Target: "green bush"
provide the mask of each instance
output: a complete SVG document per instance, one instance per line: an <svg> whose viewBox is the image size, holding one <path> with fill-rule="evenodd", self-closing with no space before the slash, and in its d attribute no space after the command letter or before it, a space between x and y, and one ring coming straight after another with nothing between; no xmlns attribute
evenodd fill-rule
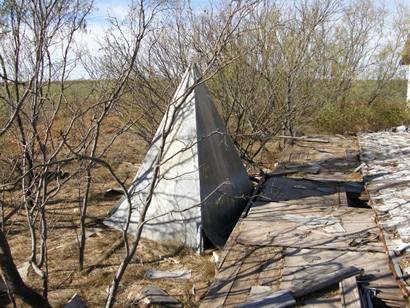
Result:
<svg viewBox="0 0 410 308"><path fill-rule="evenodd" d="M322 133L337 134L347 134L356 133L362 131L375 131L410 123L410 111L406 107L405 102L398 102L385 101L381 102L376 102L370 105L361 103L352 102L342 107L329 103L325 104L317 113L314 123L316 130Z"/></svg>

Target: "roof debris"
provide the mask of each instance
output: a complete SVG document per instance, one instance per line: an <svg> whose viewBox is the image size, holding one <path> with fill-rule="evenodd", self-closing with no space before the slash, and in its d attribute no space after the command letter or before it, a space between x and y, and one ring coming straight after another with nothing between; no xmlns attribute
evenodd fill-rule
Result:
<svg viewBox="0 0 410 308"><path fill-rule="evenodd" d="M410 288L407 279L403 275L404 270L409 266L410 221L410 148L409 143L410 137L410 133L405 130L401 129L396 132L384 132L361 134L359 138L362 151L361 156L362 161L366 163L366 167L363 171L366 182L366 186L369 193L371 204L377 214L378 218L379 226L382 230L383 235L396 276L398 278L402 288L410 296Z"/></svg>
<svg viewBox="0 0 410 308"><path fill-rule="evenodd" d="M162 271L154 269L150 269L145 272L144 278L145 276L145 279L149 279L153 280L154 279L182 279L182 280L191 278L191 270L182 269L173 271Z"/></svg>
<svg viewBox="0 0 410 308"><path fill-rule="evenodd" d="M141 299L139 300L140 306L145 307L182 307L181 303L173 297L169 295L161 289L155 286L150 286L140 289Z"/></svg>
<svg viewBox="0 0 410 308"><path fill-rule="evenodd" d="M87 308L87 305L85 301L84 301L76 292L64 306L64 308Z"/></svg>
<svg viewBox="0 0 410 308"><path fill-rule="evenodd" d="M357 302L358 294L370 303L374 301L396 307L405 307L406 302L389 267L383 241L374 218L375 212L371 207L358 206L352 200L352 195L362 197L363 181L360 171L368 168L359 159L359 150L356 138L326 137L327 143L304 140L296 140L293 146L283 153L275 170L267 175L256 198L250 203L247 215L243 215L233 231L221 255L216 279L209 289L200 307L254 307L266 304L270 307L279 307L288 301L296 300L297 306L317 307L321 305L347 307L348 300ZM346 276L342 276L335 274L348 269L355 269L354 276L364 271L355 284L357 291L351 294L347 292L346 285L353 286L353 279L345 280ZM388 222L406 236L402 219L396 219ZM315 174L309 173L306 166L316 166L319 172ZM400 202L399 197L394 198L389 197L396 207ZM402 172L394 178L398 184L404 175ZM400 243L395 243L396 249L408 249ZM277 171L288 169L296 171L282 174ZM376 153L364 153L374 158ZM386 210L394 211L393 205ZM407 150L410 156L410 145ZM386 175L381 174L378 180Z"/></svg>

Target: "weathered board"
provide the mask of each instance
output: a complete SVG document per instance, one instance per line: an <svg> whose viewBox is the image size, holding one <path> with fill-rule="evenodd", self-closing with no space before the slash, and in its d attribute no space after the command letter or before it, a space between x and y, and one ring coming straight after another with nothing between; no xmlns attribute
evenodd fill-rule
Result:
<svg viewBox="0 0 410 308"><path fill-rule="evenodd" d="M371 204L377 215L377 219L388 253L394 274L398 280L403 291L410 297L410 280L406 277L405 272L409 269L410 261L410 190L409 186L410 180L410 148L409 144L410 136L409 132L404 131L402 132L385 132L362 134L359 137L361 149L361 160L366 164L363 171L366 187L369 193Z"/></svg>
<svg viewBox="0 0 410 308"><path fill-rule="evenodd" d="M266 180L256 200L252 204L247 215L239 221L225 246L216 278L200 307L237 307L252 301L251 291L253 287L269 287L273 294L281 290L290 290L317 282L319 278L338 270L351 266L363 268L365 272L359 282L378 290L377 297L386 304L389 300L386 295L394 298L396 303L404 304L403 297L390 270L381 235L375 221L374 211L369 208L354 208L348 206L346 191L356 191L362 180L360 173L353 171L359 166L357 145L353 139L329 137L329 143L317 143L309 141L299 141L284 154L273 176ZM305 305L309 307L325 307L340 306L341 299L337 281L334 289L329 296L326 290L298 299L298 305ZM287 174L284 170L297 170ZM314 166L319 172L312 172Z"/></svg>
<svg viewBox="0 0 410 308"><path fill-rule="evenodd" d="M356 277L351 277L341 281L339 284L341 298L341 302L342 308L362 308L361 300L360 296L360 292L357 284Z"/></svg>

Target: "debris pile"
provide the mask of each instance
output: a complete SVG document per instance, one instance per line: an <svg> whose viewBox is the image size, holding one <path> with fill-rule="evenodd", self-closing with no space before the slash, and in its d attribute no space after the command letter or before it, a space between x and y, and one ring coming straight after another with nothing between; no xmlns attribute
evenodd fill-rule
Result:
<svg viewBox="0 0 410 308"><path fill-rule="evenodd" d="M348 307L369 307L373 304L392 307L406 307L406 301L391 271L377 223L374 218L375 214L373 208L349 201L348 194L362 195L363 181L360 170L366 168L359 160L359 151L357 140L353 138L327 137L328 143L303 139L297 140L289 150L283 154L277 166L280 171L275 170L266 176L258 194L250 205L246 215L241 218L231 235L221 255L221 259L216 278L202 302L200 307L219 307L223 306L256 307L266 306L273 307L299 306ZM313 174L306 166L318 166ZM297 171L286 173L287 167Z"/></svg>
<svg viewBox="0 0 410 308"><path fill-rule="evenodd" d="M410 296L410 288L405 273L410 271L410 184L410 133L406 130L402 129L397 132L384 132L361 134L359 137L361 148L361 160L367 165L363 170L366 186L370 196L371 204L377 215L379 225L382 231L384 240L386 244L396 277L401 284L402 289Z"/></svg>

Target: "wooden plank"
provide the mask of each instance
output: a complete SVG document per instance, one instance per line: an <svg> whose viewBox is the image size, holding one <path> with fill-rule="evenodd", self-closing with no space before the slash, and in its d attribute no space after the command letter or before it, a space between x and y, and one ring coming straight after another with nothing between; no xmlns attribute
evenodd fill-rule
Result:
<svg viewBox="0 0 410 308"><path fill-rule="evenodd" d="M388 300L400 302L405 303L405 301L400 293L396 292L389 292L383 291L376 294L376 297L382 300Z"/></svg>
<svg viewBox="0 0 410 308"><path fill-rule="evenodd" d="M350 277L348 278L343 280L339 283L339 287L341 296L341 304L343 308L360 308L362 307L360 295L360 291L359 291L356 279L356 277Z"/></svg>
<svg viewBox="0 0 410 308"><path fill-rule="evenodd" d="M147 286L140 290L141 297L140 302L140 306L157 307L182 307L182 305L179 301L174 298L170 296L163 290L155 286Z"/></svg>
<svg viewBox="0 0 410 308"><path fill-rule="evenodd" d="M245 304L237 306L243 308L256 308L260 307L279 308L290 307L295 306L296 302L291 292L286 290L281 290L271 294L267 293L252 294L249 302Z"/></svg>
<svg viewBox="0 0 410 308"><path fill-rule="evenodd" d="M364 272L363 270L352 266L350 266L333 272L329 274L321 275L317 275L313 280L309 281L305 281L301 284L296 286L291 290L295 298L298 298L326 288L338 283L343 280L349 277L358 275Z"/></svg>
<svg viewBox="0 0 410 308"><path fill-rule="evenodd" d="M200 306L201 307L220 307L224 306L225 302L230 294L233 285L241 268L242 264L246 251L245 247L238 245L234 245L229 247L225 257L220 266L218 272L215 277L215 280L210 287L205 297Z"/></svg>
<svg viewBox="0 0 410 308"><path fill-rule="evenodd" d="M314 296L313 298L307 298L307 299L303 301L303 307L308 308L340 308L340 299L338 296L330 297L329 296L321 297Z"/></svg>
<svg viewBox="0 0 410 308"><path fill-rule="evenodd" d="M294 136L290 136L278 135L280 136L275 136L275 138L288 139L298 140L306 142L321 143L328 143L331 142L327 139L311 138L307 136L298 137Z"/></svg>
<svg viewBox="0 0 410 308"><path fill-rule="evenodd" d="M384 248L378 239L378 229L372 220L371 214L373 213L371 209L360 209L345 207L323 207L323 198L313 202L320 204L314 206L309 204L310 198L306 198L293 205L290 201L278 203L269 203L252 209L252 213L248 220L242 221L242 227L247 231L240 234L237 241L245 245L265 245L300 248L335 249L349 251L357 251L384 252ZM329 229L330 225L328 219L332 217L340 223L344 228L343 232L333 232ZM337 194L333 194L328 201L337 201ZM311 217L312 224L312 228L304 221ZM319 222L326 223L321 229ZM294 221L301 217L302 222Z"/></svg>
<svg viewBox="0 0 410 308"><path fill-rule="evenodd" d="M358 268L364 268L367 279L362 280L367 282L374 275L386 276L386 283L390 282L394 284L394 280L387 276L390 272L387 265L385 253L353 252L339 251L335 250L299 249L286 249L285 253L285 262L280 289L299 289L311 284L316 280L320 280L322 276L328 276L341 269L350 266L354 266Z"/></svg>
<svg viewBox="0 0 410 308"><path fill-rule="evenodd" d="M221 263L214 283L201 306L208 307L239 306L252 300L252 286L270 287L271 295L280 289L292 291L300 296L306 292L325 287L331 283L340 284L333 274L352 265L364 269L366 274L360 278L372 289L392 291L392 298L383 300L399 303L400 293L390 272L383 247L378 236L379 232L370 209L360 209L347 206L347 197L340 182L358 182L362 180L360 173L353 172L356 165L350 162L355 157L346 157L345 148L357 149L354 140L333 139L327 144L317 144L301 141L281 155L280 165L285 165L300 171L301 167L316 164L321 167L318 175L307 174L305 169L299 173L310 180L302 180L294 175L270 177L266 180L256 201L251 203L248 215L240 220L231 235L221 256ZM300 300L306 301L308 298L316 300L324 296L323 306L341 302L339 295L329 303L328 294L322 293L314 293ZM329 227L336 221L344 228L335 230Z"/></svg>
<svg viewBox="0 0 410 308"><path fill-rule="evenodd" d="M154 280L158 280L156 279L162 280L166 279L181 280L187 280L191 278L191 270L187 269L183 269L171 271L162 271L151 268L145 272L144 277L145 279Z"/></svg>
<svg viewBox="0 0 410 308"><path fill-rule="evenodd" d="M260 273L258 279L258 284L261 285L269 286L273 291L277 291L279 287L282 272L283 268L284 259L282 257L282 248L274 247L269 247L270 250L266 252L268 260L263 268Z"/></svg>
<svg viewBox="0 0 410 308"><path fill-rule="evenodd" d="M338 194L339 196L339 206L343 207L344 206L348 207L347 206L349 205L348 202L346 191L344 186L343 185L339 185L339 190Z"/></svg>
<svg viewBox="0 0 410 308"><path fill-rule="evenodd" d="M244 303L248 297L252 285L257 284L259 273L264 264L264 260L261 257L261 251L265 248L263 247L246 247L246 254L242 258L241 262L241 266L233 283L230 290L229 294L226 299L224 303L224 307L236 307L240 304Z"/></svg>
<svg viewBox="0 0 410 308"><path fill-rule="evenodd" d="M276 248L265 246L248 246L246 249L246 254L241 261L241 267L237 274L236 278L224 303L224 307L235 307L247 301L252 287L253 286L260 284L260 275L277 259L281 256L278 252L278 248Z"/></svg>

